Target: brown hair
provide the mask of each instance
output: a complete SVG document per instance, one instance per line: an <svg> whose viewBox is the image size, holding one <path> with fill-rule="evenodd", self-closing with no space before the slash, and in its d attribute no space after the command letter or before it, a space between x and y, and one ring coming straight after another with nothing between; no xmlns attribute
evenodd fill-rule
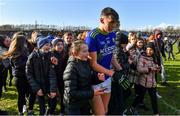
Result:
<svg viewBox="0 0 180 116"><path fill-rule="evenodd" d="M111 7L107 7L103 9L102 8L101 15L102 16L113 16L113 17L117 22L119 20L119 16L117 12L112 8Z"/></svg>
<svg viewBox="0 0 180 116"><path fill-rule="evenodd" d="M146 43L154 41L155 37L155 35L149 35L151 36L147 38Z"/></svg>
<svg viewBox="0 0 180 116"><path fill-rule="evenodd" d="M23 53L24 53L25 49L24 45L26 40L24 34L22 32L18 32L14 34L12 40L11 44L10 45L9 50L3 54L3 58L11 57L15 58L19 56Z"/></svg>
<svg viewBox="0 0 180 116"><path fill-rule="evenodd" d="M71 46L70 53L70 55L74 56L76 54L80 52L81 48L82 45L86 43L82 40L77 40L73 42Z"/></svg>

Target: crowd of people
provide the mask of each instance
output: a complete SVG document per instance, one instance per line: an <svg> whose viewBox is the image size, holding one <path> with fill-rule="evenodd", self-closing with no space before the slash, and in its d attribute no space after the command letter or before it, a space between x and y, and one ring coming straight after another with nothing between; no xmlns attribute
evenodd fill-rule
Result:
<svg viewBox="0 0 180 116"><path fill-rule="evenodd" d="M10 76L9 86L12 86L12 79L14 79L18 95L17 103L19 115L24 115L24 106L28 106L27 115L33 115L33 107L37 99L39 106L39 114L43 115L47 114L51 115L55 114L57 104L60 104L60 115L88 115L92 114L97 115L121 115L126 113L128 107L130 112L135 115L138 115L138 107L148 111L148 109L144 101L144 97L147 90L151 101L153 114L159 115L157 98L162 97L158 94L157 87L157 76L160 72L162 80L161 84L164 86L168 86L166 73L164 68L162 55L166 61L165 51L168 51L168 60L172 57L173 61L175 58L173 52L173 44L176 42L169 39L165 41L163 39L163 33L159 30L155 30L153 34L146 40L134 32L131 32L127 35L118 30L120 25L119 16L115 10L109 7L108 7L101 10L100 23L98 27L88 32L85 32L76 37L72 32L66 32L62 37L53 35L45 36L35 30L30 37L21 32L14 33L13 37L11 39L7 36L3 35L0 36L0 98L3 91L7 91L6 82L9 70L9 78ZM134 99L130 106L126 107L128 97L132 96L131 91L133 90L135 93ZM47 103L49 107L45 107Z"/></svg>

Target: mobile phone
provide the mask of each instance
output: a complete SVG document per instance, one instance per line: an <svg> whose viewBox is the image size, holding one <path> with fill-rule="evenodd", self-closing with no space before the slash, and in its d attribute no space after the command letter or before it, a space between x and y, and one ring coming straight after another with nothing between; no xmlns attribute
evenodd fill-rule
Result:
<svg viewBox="0 0 180 116"><path fill-rule="evenodd" d="M103 87L101 88L103 92L104 91L108 89L107 87Z"/></svg>

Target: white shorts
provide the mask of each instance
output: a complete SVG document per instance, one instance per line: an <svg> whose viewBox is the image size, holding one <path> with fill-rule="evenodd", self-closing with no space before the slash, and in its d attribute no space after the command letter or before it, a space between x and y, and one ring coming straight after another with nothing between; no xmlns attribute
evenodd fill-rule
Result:
<svg viewBox="0 0 180 116"><path fill-rule="evenodd" d="M105 93L111 93L111 77L108 78L108 79L103 82L99 84L95 85L92 86L94 90L105 89L104 92Z"/></svg>

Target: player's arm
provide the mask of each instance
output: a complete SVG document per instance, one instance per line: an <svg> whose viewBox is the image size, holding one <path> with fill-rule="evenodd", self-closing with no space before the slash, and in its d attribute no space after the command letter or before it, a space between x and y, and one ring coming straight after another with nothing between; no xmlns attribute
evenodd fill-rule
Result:
<svg viewBox="0 0 180 116"><path fill-rule="evenodd" d="M113 68L114 66L117 71L122 70L122 68L115 57L115 55L113 54L111 62L113 66Z"/></svg>
<svg viewBox="0 0 180 116"><path fill-rule="evenodd" d="M90 59L90 64L93 69L97 72L103 73L110 76L113 76L114 72L114 71L107 69L97 63L97 52L91 52L89 53Z"/></svg>

